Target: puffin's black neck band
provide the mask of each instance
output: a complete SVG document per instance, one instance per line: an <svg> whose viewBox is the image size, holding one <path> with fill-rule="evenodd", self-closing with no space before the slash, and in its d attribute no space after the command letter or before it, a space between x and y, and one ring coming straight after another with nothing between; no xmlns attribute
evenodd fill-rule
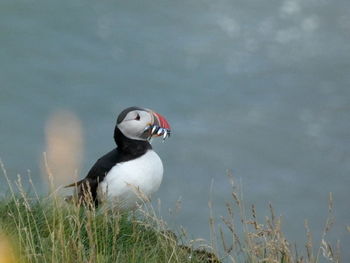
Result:
<svg viewBox="0 0 350 263"><path fill-rule="evenodd" d="M143 155L147 150L152 149L152 148L151 144L147 141L140 140L136 140L128 138L123 134L117 126L116 125L114 132L114 139L118 147L118 151L123 152L123 153L137 157Z"/></svg>

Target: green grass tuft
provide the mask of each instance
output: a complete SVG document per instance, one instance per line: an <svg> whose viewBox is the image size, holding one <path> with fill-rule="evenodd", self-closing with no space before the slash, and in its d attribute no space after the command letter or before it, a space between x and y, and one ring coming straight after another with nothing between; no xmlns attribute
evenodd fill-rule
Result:
<svg viewBox="0 0 350 263"><path fill-rule="evenodd" d="M84 207L72 205L57 197L53 198L38 198L11 197L0 201L0 224L2 232L16 239L19 253L19 262L138 262L205 262L199 256L191 255L191 252L178 245L174 234L160 229L156 221L152 222L148 219L132 214L122 214L104 209L88 209Z"/></svg>

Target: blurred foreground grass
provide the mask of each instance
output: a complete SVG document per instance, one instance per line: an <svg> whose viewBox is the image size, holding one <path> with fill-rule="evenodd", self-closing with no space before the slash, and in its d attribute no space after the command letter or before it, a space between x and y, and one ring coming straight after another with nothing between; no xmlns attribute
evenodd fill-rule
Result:
<svg viewBox="0 0 350 263"><path fill-rule="evenodd" d="M67 203L59 195L53 194L43 197L35 194L29 195L23 189L20 177L14 184L9 181L4 168L1 163L3 173L9 185L9 195L0 201L0 251L7 251L0 254L0 263L21 262L132 262L197 262L298 263L340 262L339 244L333 245L326 241L326 235L333 223L332 210L332 196L330 195L329 209L330 213L319 245L314 246L311 234L306 223L307 243L297 247L306 247L305 251L296 251L294 244L287 241L282 231L280 218L275 216L271 205L269 214L264 222L258 222L254 206L247 211L238 187L234 183L232 176L228 176L232 186L232 200L227 205L227 215L220 217L220 223L216 221L217 216L211 214L209 218L209 224L211 235L211 241L201 241L203 247L198 248L199 243L194 240L189 240L185 233L175 233L168 230L166 224L156 213L152 207L147 206L141 209L136 213L121 214L116 211L101 208L95 209ZM212 205L209 201L209 207L212 212Z"/></svg>

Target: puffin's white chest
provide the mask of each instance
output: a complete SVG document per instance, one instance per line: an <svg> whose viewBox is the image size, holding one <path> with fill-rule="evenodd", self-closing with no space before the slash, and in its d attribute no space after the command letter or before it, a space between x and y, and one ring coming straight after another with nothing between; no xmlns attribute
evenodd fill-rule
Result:
<svg viewBox="0 0 350 263"><path fill-rule="evenodd" d="M100 200L107 199L107 201L112 201L116 205L122 209L130 209L136 206L136 203L141 201L150 197L151 194L158 190L162 180L163 174L163 167L162 162L158 155L152 150L148 150L145 154L138 158L133 160L116 164L107 174L103 181L99 184L98 193L98 197Z"/></svg>

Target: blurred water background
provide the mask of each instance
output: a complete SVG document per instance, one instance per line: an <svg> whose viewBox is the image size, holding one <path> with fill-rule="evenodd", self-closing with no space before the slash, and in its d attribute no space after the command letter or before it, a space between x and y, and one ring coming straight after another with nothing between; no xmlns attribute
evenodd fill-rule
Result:
<svg viewBox="0 0 350 263"><path fill-rule="evenodd" d="M350 223L350 34L350 2L323 0L217 0L161 1L9 0L0 0L0 157L5 164L10 178L15 179L18 173L25 177L28 169L42 194L47 191L41 180L40 161L46 148L45 129L47 122L56 111L64 110L75 114L82 126L84 148L79 177L83 177L97 158L114 147L112 136L117 114L126 107L135 105L151 108L166 116L173 129L173 136L165 143L155 142L154 146L163 160L165 167L164 181L156 197L162 200L163 215L172 225L184 225L194 238L199 237L209 238L208 217L208 201L211 195L216 215L224 214L226 201L230 201L230 188L226 175L227 169L231 169L237 181L242 184L246 204L256 204L258 214L264 219L270 201L278 214L283 216L283 227L289 240L296 241L301 250L306 239L303 220L308 219L315 241L319 241L327 213L328 192L333 192L336 222L329 236L329 240L341 239L344 263L350 261L350 236L345 229ZM175 216L169 216L167 210L174 207L180 197L182 201L182 210ZM8 190L1 176L2 193ZM208 192L213 179L213 191Z"/></svg>

